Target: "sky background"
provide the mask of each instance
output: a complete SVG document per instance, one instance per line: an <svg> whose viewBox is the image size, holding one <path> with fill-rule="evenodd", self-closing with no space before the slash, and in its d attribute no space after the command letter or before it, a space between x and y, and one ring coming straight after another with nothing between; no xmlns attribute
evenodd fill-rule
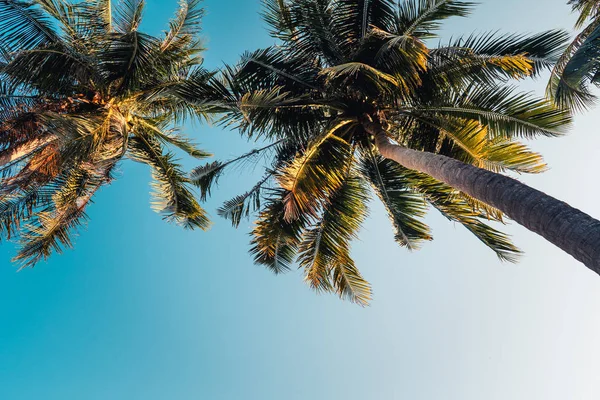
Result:
<svg viewBox="0 0 600 400"><path fill-rule="evenodd" d="M9 261L15 249L5 242L0 247L0 400L130 400L195 399L294 400L298 399L529 400L600 399L600 277L531 232L514 225L507 228L527 254L518 265L504 264L465 230L432 213L428 217L436 239L414 254L398 247L382 207L372 201L370 217L352 251L358 265L375 290L371 307L361 308L328 295L315 295L302 281L301 270L277 277L253 263L247 252L251 220L235 230L214 212L221 202L252 186L251 175L237 171L221 180L216 196L206 204L215 222L211 232L187 232L166 223L149 209L149 171L143 166L124 161L119 179L100 193L89 211L91 222L76 240L76 248L19 274ZM552 169L544 175L523 177L524 181L599 218L597 179L600 117L597 110L577 117L573 132L565 138L538 140L530 144L545 155ZM575 18L564 0L483 0L471 18L448 21L443 38L476 31L533 32L555 28L570 29ZM211 68L236 61L242 52L271 44L258 14L260 0L206 0L205 35L207 39L206 65ZM197 125L187 127L187 132L219 158L228 158L251 147L234 132ZM176 0L148 0L144 30L157 34L176 7ZM542 95L545 80L522 85ZM197 163L185 160L187 168Z"/></svg>

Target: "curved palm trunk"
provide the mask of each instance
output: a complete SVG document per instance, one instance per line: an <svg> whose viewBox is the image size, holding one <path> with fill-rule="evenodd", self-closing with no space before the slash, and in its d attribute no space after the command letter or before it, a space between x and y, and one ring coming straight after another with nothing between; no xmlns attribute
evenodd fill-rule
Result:
<svg viewBox="0 0 600 400"><path fill-rule="evenodd" d="M4 166L22 158L28 155L49 143L57 139L56 135L48 134L24 143L14 148L8 149L0 153L0 168L4 167Z"/></svg>
<svg viewBox="0 0 600 400"><path fill-rule="evenodd" d="M600 221L565 203L509 177L472 166L448 157L427 152L412 150L393 143L379 124L367 123L364 128L376 137L376 145L383 156L397 162L407 168L424 173L500 210L513 220L540 235L586 265L600 275Z"/></svg>

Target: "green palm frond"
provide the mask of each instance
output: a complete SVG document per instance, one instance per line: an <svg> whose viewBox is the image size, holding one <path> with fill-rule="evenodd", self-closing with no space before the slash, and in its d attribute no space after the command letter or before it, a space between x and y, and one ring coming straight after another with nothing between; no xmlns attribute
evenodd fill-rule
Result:
<svg viewBox="0 0 600 400"><path fill-rule="evenodd" d="M448 0L407 0L399 3L397 19L397 33L406 36L412 36L424 39L436 37L435 31L439 30L441 25L441 21L451 17L464 17L469 15L475 3L466 1Z"/></svg>
<svg viewBox="0 0 600 400"><path fill-rule="evenodd" d="M250 252L254 257L255 263L263 265L276 274L287 272L290 268L296 257L301 238L302 231L309 222L301 217L293 221L288 222L284 220L282 215L284 208L283 198L287 194L281 190L274 193L264 207L259 216L255 227L252 232L251 248Z"/></svg>
<svg viewBox="0 0 600 400"><path fill-rule="evenodd" d="M363 278L353 260L350 259L345 262L335 261L332 268L332 278L335 289L340 298L349 300L362 306L367 306L372 296L370 284Z"/></svg>
<svg viewBox="0 0 600 400"><path fill-rule="evenodd" d="M427 206L420 196L411 191L404 175L404 170L396 163L368 152L362 156L360 168L363 175L372 186L377 195L385 207L395 231L395 239L398 244L411 250L418 249L423 241L432 240L430 229L422 220L427 210Z"/></svg>
<svg viewBox="0 0 600 400"><path fill-rule="evenodd" d="M541 154L531 151L527 146L522 143L509 139L499 137L490 141L484 150L485 157L482 167L495 172L517 171L515 172L535 174L547 171L547 166Z"/></svg>
<svg viewBox="0 0 600 400"><path fill-rule="evenodd" d="M262 147L254 149L240 156L224 162L218 161L211 162L196 168L191 171L190 178L191 183L200 188L202 201L205 201L210 194L212 186L218 183L219 178L226 168L240 162L248 161L253 162L258 157L269 151L283 143L283 139Z"/></svg>
<svg viewBox="0 0 600 400"><path fill-rule="evenodd" d="M530 151L528 147L513 139L501 136L492 137L488 131L488 127L475 120L454 119L442 118L437 119L433 118L418 118L424 123L440 131L440 140L447 140L453 144L453 148L447 153L466 163L472 164L478 167L496 172L505 172L509 170L521 173L540 173L545 171L547 167L540 154Z"/></svg>
<svg viewBox="0 0 600 400"><path fill-rule="evenodd" d="M293 40L296 34L296 30L294 22L292 18L290 6L286 0L262 0L263 9L261 13L263 19L270 27L270 34L276 38L286 40Z"/></svg>
<svg viewBox="0 0 600 400"><path fill-rule="evenodd" d="M53 44L60 42L59 36L52 26L52 22L48 15L34 2L23 1L19 0L2 0L0 3L0 41L12 51L20 49L27 50L46 45Z"/></svg>
<svg viewBox="0 0 600 400"><path fill-rule="evenodd" d="M169 22L169 29L166 33L165 38L161 44L160 48L163 53L173 47L181 47L182 44L186 44L197 39L197 35L201 32L201 22L204 12L200 5L202 0L181 0L178 12L174 18Z"/></svg>
<svg viewBox="0 0 600 400"><path fill-rule="evenodd" d="M531 74L537 74L542 70L551 68L559 58L569 37L567 31L553 30L531 35L505 34L501 35L496 32L491 32L464 37L460 37L437 49L432 50L432 56L435 63L435 73L449 74L454 80L460 72L469 80L476 76L480 68L482 74L487 73L488 78L497 79L502 77L513 78L527 77Z"/></svg>
<svg viewBox="0 0 600 400"><path fill-rule="evenodd" d="M164 215L165 219L179 224L188 229L200 228L206 230L210 225L206 212L200 207L193 194L188 188L189 180L181 170L179 165L175 162L174 155L170 153L164 153L162 146L155 138L145 132L136 132L136 136L129 139L128 146L130 156L133 160L144 163L152 167L153 183L153 194L154 198L153 207L156 211Z"/></svg>
<svg viewBox="0 0 600 400"><path fill-rule="evenodd" d="M571 115L568 110L557 108L548 100L536 98L528 94L515 94L515 88L504 86L475 85L471 90L461 93L440 94L432 105L418 106L402 112L408 115L414 114L423 118L430 116L442 115L456 118L475 119L487 127L492 137L500 136L507 137L519 136L526 138L532 138L538 136L558 136L564 133L571 123Z"/></svg>
<svg viewBox="0 0 600 400"><path fill-rule="evenodd" d="M367 35L369 30L374 26L381 29L390 30L393 26L396 20L394 2L389 0L339 0L336 5L336 19L334 23L337 29L337 34L354 44L356 44Z"/></svg>
<svg viewBox="0 0 600 400"><path fill-rule="evenodd" d="M588 18L597 19L600 9L600 3L596 0L569 0L568 3L572 5L572 10L580 13L580 14L575 26L577 28L581 28L585 23Z"/></svg>
<svg viewBox="0 0 600 400"><path fill-rule="evenodd" d="M341 42L337 41L336 28L334 24L334 2L327 0L323 1L305 0L296 0L290 4L290 11L292 16L292 20L296 30L295 44L294 53L298 56L312 59L316 58L328 63L336 63L344 59L344 54Z"/></svg>
<svg viewBox="0 0 600 400"><path fill-rule="evenodd" d="M589 22L567 47L554 66L546 91L547 96L553 100L558 106L578 111L584 110L596 101L596 97L589 89L588 84L594 82L595 70L594 55L597 51L598 46L597 41L600 18L598 18L598 3L594 0L570 0L573 10L581 13L575 27L580 29L590 17Z"/></svg>
<svg viewBox="0 0 600 400"><path fill-rule="evenodd" d="M318 291L335 291L342 297L362 305L366 305L372 296L369 284L364 280L356 268L350 255L350 241L356 238L361 225L367 214L367 202L370 194L359 176L348 176L343 183L329 198L320 217L314 225L306 230L302 237L302 241L299 246L299 265L305 270L305 281L314 289Z"/></svg>
<svg viewBox="0 0 600 400"><path fill-rule="evenodd" d="M407 91L407 84L402 77L390 75L366 64L357 62L352 62L338 65L321 70L320 75L325 77L328 85L338 87L355 86L358 81L360 89L370 94L375 94L385 92L392 94L399 92L401 93Z"/></svg>
<svg viewBox="0 0 600 400"><path fill-rule="evenodd" d="M80 168L76 168L56 183L57 188L53 195L52 206L37 212L25 227L21 235L19 252L13 261L21 263L21 268L32 267L38 262L46 259L54 252L60 253L63 247L72 248L72 240L71 236L72 230L82 225L87 219L85 211L96 191L106 182L110 179L108 171L104 171L101 176L90 175L90 172Z"/></svg>
<svg viewBox="0 0 600 400"><path fill-rule="evenodd" d="M407 185L417 192L421 194L426 198L428 202L450 220L461 224L487 246L494 251L499 258L504 261L516 262L521 254L521 251L513 244L508 236L485 224L482 220L485 220L487 216L474 209L470 203L454 189L426 175L399 167L404 170L403 176L407 179Z"/></svg>
<svg viewBox="0 0 600 400"><path fill-rule="evenodd" d="M568 60L559 71L555 71L555 74L559 73L560 76L554 75L551 79L550 84L550 89L555 100L558 104L576 109L583 108L585 104L591 102L594 98L587 88L588 84L600 84L600 63L598 62L600 55L600 25L597 25L586 37L572 54Z"/></svg>
<svg viewBox="0 0 600 400"><path fill-rule="evenodd" d="M217 211L218 215L231 221L233 226L237 228L240 225L242 218L247 217L252 213L260 209L261 205L261 197L263 193L264 186L274 174L268 172L264 178L263 178L248 191L225 202Z"/></svg>
<svg viewBox="0 0 600 400"><path fill-rule="evenodd" d="M116 31L122 34L130 34L137 31L141 22L145 5L145 0L122 0L118 7L114 9L113 19L114 23L114 27Z"/></svg>
<svg viewBox="0 0 600 400"><path fill-rule="evenodd" d="M352 158L352 146L343 139L335 135L338 130L353 122L349 120L342 122L335 126L325 135L307 148L305 153L297 157L278 173L277 180L279 184L288 193L284 199L284 220L289 221L297 219L302 215L316 216L321 203L334 191L339 188L343 181L345 170Z"/></svg>
<svg viewBox="0 0 600 400"><path fill-rule="evenodd" d="M157 124L150 120L146 120L141 118L136 118L135 121L144 127L165 145L171 145L178 148L194 158L199 159L207 158L213 155L198 148L194 141L182 134L175 129L170 129L166 130L164 124L159 123Z"/></svg>

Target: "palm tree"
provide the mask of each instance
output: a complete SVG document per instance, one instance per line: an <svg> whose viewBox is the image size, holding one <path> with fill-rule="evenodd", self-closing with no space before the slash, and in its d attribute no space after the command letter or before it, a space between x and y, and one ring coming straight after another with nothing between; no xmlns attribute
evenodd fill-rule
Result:
<svg viewBox="0 0 600 400"><path fill-rule="evenodd" d="M110 0L97 0L74 3L61 0L0 0L0 168L2 172L0 184L0 236L19 238L21 247L15 259L25 266L31 266L71 243L71 231L85 220L85 211L98 190L111 182L115 168L121 160L127 158L150 166L154 182L154 208L167 219L189 228L207 229L209 221L189 186L189 180L167 146L175 147L199 159L209 156L173 127L191 116L205 117L211 110L210 100L215 92L209 87L213 74L201 67L200 23L203 12L198 0L183 0L164 37L154 37L139 31L144 5L143 0L126 0L113 7ZM184 100L192 92L196 101Z"/></svg>
<svg viewBox="0 0 600 400"><path fill-rule="evenodd" d="M572 6L573 11L580 14L575 26L578 30L583 28L566 49L553 69L546 93L555 101L557 105L575 110L580 110L585 108L596 99L589 89L589 84L600 85L600 64L599 60L600 54L600 0L571 0L567 3Z"/></svg>
<svg viewBox="0 0 600 400"><path fill-rule="evenodd" d="M200 187L204 199L227 166L245 160L260 160L270 156L263 178L245 193L225 203L218 212L238 226L242 217L258 211L258 220L253 231L252 250L256 261L277 273L286 271L296 259L305 273L305 280L318 291L331 291L360 304L367 304L372 293L350 256L350 241L356 237L367 212L367 201L374 192L385 207L395 230L395 240L411 250L433 237L422 219L429 205L464 226L503 260L514 261L520 252L504 234L485 224L486 220L501 221L504 214L560 247L600 273L600 222L547 195L500 173L504 172L539 173L545 168L542 158L516 139L560 135L571 120L568 111L554 107L549 101L517 92L508 81L533 76L555 62L567 37L563 32L551 31L530 36L489 33L458 38L437 47L427 47L443 19L455 16L467 16L473 4L465 1L441 0L407 0L399 3L389 0L265 0L264 16L278 45L246 54L237 67L227 67L223 78L238 106L230 109L225 120L250 138L266 141L266 145L231 161L206 164L192 171L192 181Z"/></svg>

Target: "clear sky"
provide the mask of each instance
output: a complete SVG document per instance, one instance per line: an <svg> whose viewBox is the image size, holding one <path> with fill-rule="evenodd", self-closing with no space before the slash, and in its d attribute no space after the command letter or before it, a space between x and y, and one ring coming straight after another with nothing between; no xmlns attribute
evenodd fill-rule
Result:
<svg viewBox="0 0 600 400"><path fill-rule="evenodd" d="M251 220L235 230L213 212L221 202L250 187L249 175L234 174L221 180L219 193L207 205L216 222L210 233L187 232L163 222L149 207L149 171L143 166L124 161L120 179L100 193L90 212L91 222L76 240L76 248L19 274L9 260L15 252L9 243L0 248L0 400L157 400L168 399L321 400L346 399L477 400L600 399L600 277L533 234L515 225L508 228L527 255L519 265L504 264L463 229L432 213L430 217L436 240L413 254L397 247L383 209L373 201L368 222L353 250L357 263L374 287L374 302L364 309L328 295L317 296L303 284L300 270L278 277L253 264L247 252ZM569 137L532 142L533 148L544 153L552 169L542 176L524 177L525 181L599 218L597 179L600 117L597 110L579 117ZM258 15L259 0L206 0L205 34L209 45L205 63L212 68L236 60L243 51L271 44ZM484 0L472 18L449 21L443 36L490 30L530 32L560 27L569 29L574 21L564 0ZM237 133L198 125L188 127L188 132L219 157L228 157L249 148ZM145 29L157 34L176 6L175 0L148 0ZM542 94L544 81L523 85Z"/></svg>

